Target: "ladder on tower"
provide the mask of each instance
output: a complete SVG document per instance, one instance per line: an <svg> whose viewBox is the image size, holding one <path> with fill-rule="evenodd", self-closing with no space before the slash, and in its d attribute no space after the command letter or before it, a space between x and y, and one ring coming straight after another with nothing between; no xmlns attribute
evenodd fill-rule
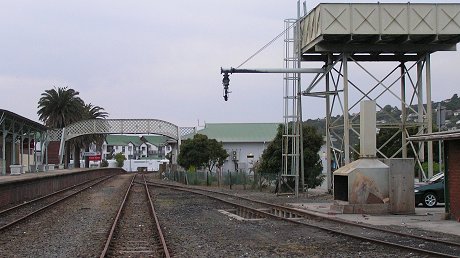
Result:
<svg viewBox="0 0 460 258"><path fill-rule="evenodd" d="M301 162L300 160L302 124L300 85L300 73L285 73L284 76L283 112L284 128L282 139L282 169L278 184L278 192L289 192L297 196L299 191L299 172L301 168ZM298 53L297 39L300 30L296 24L296 19L285 19L284 60L284 69L296 68L300 68L300 57ZM294 187L292 189L292 183L294 183Z"/></svg>

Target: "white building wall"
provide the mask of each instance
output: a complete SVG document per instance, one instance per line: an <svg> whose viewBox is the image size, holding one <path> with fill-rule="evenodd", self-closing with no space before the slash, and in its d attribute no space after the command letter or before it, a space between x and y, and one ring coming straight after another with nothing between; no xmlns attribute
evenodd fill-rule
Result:
<svg viewBox="0 0 460 258"><path fill-rule="evenodd" d="M238 162L238 167L240 171L249 172L249 169L260 159L263 152L269 143L260 142L258 143L223 143L223 148L228 152L229 156L223 166L222 171L228 171L235 172L235 163L232 159L232 152L236 150ZM254 158L252 160L246 156L250 155L248 154L253 154Z"/></svg>

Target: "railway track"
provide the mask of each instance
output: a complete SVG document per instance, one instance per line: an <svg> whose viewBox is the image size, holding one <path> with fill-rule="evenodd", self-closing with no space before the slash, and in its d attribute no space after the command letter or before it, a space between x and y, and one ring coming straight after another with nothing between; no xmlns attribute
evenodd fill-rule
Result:
<svg viewBox="0 0 460 258"><path fill-rule="evenodd" d="M58 191L20 204L0 211L0 232L29 218L65 200L74 196L79 193L84 191L98 184L107 180L114 176L107 176L95 179L86 181L81 183Z"/></svg>
<svg viewBox="0 0 460 258"><path fill-rule="evenodd" d="M194 187L189 187L153 182L147 182L148 185L169 188L174 190L185 191L201 195L224 202L237 208L231 213L248 218L269 218L283 220L302 225L317 228L335 234L343 235L364 241L406 250L420 254L431 256L450 257L460 257L460 243L455 242L443 239L439 239L380 228L370 225L346 221L335 218L325 217L315 213L307 211L261 201L216 191Z"/></svg>
<svg viewBox="0 0 460 258"><path fill-rule="evenodd" d="M132 178L128 188L121 203L114 220L109 234L100 257L117 257L121 256L128 257L170 257L169 251L165 241L153 204L153 202L143 174L141 183L135 183L135 179L140 175L135 174Z"/></svg>

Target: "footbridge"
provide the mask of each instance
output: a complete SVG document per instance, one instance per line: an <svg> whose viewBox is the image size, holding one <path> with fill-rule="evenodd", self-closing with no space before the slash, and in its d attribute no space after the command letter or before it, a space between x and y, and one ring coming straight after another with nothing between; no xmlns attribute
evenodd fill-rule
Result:
<svg viewBox="0 0 460 258"><path fill-rule="evenodd" d="M181 127L166 121L155 119L94 119L88 120L80 121L60 129L48 130L45 142L46 146L51 141L60 141L59 156L60 165L62 164L65 147L66 142L74 138L85 135L98 134L153 134L165 136L177 142L176 146L173 146L177 156L181 141L182 136L192 133L196 131L196 127Z"/></svg>

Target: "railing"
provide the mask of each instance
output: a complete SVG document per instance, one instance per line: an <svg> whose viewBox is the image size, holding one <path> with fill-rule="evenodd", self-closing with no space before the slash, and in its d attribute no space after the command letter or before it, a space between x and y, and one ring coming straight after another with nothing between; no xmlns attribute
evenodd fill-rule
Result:
<svg viewBox="0 0 460 258"><path fill-rule="evenodd" d="M274 191L274 187L276 187L276 180L279 175L273 174L267 174L253 173L249 174L245 172L226 171L220 174L201 171L196 172L184 171L167 171L160 174L161 179L173 181L188 185L215 186L225 188L250 189Z"/></svg>

